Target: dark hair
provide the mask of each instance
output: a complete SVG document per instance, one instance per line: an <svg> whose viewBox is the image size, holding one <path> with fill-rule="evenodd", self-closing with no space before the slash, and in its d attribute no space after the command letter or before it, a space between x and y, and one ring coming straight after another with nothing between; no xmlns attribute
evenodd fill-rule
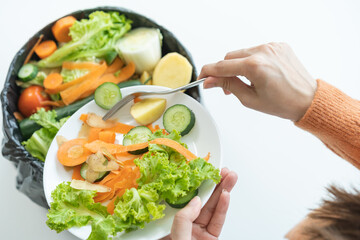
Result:
<svg viewBox="0 0 360 240"><path fill-rule="evenodd" d="M348 192L341 188L335 186L331 186L327 188L329 195L329 199L324 199L321 204L320 208L314 210L309 216L311 219L318 220L325 224L308 226L304 229L305 233L313 240L356 240L360 239L360 191L353 189L352 192Z"/></svg>

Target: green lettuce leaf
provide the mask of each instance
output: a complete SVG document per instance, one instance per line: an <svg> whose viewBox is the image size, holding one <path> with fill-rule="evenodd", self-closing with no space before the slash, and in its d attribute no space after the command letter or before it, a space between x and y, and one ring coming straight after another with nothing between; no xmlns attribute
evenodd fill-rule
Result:
<svg viewBox="0 0 360 240"><path fill-rule="evenodd" d="M64 118L59 121L55 120L57 116L54 110L50 111L46 111L42 107L38 112L30 116L30 119L36 121L34 122L44 127L34 132L32 136L26 141L22 142L25 148L33 157L37 158L42 161L45 161L46 155L53 139L60 128L66 121L69 117Z"/></svg>
<svg viewBox="0 0 360 240"><path fill-rule="evenodd" d="M94 203L93 197L96 195L96 191L82 190L77 190L70 187L70 182L65 182L58 185L57 187L52 193L53 202L50 205L50 209L47 215L48 219L46 223L50 228L59 232L70 228L75 226L79 227L87 225L91 222L95 222L99 227L102 226L101 221L104 221L109 214L107 211L106 207L98 203Z"/></svg>
<svg viewBox="0 0 360 240"><path fill-rule="evenodd" d="M73 69L71 70L63 68L60 73L63 79L63 82L66 83L73 81L73 80L81 77L90 72L86 69Z"/></svg>
<svg viewBox="0 0 360 240"><path fill-rule="evenodd" d="M121 15L117 12L110 12L106 13L102 11L97 11L90 14L88 19L83 19L79 21L76 21L70 29L69 35L73 38L71 41L65 44L48 57L38 62L38 67L55 67L60 66L65 61L71 61L91 57L102 57L107 53L114 50L114 48L116 41L131 29L131 20L126 19L125 15Z"/></svg>

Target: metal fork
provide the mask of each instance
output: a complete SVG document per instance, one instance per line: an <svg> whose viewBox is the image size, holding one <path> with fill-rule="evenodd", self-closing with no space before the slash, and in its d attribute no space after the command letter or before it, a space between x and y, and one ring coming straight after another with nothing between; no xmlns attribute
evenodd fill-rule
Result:
<svg viewBox="0 0 360 240"><path fill-rule="evenodd" d="M125 105L131 101L136 97L150 95L164 95L174 93L183 90L191 88L198 85L203 82L206 78L203 78L196 81L190 83L181 87L175 89L160 91L145 91L135 92L126 96L117 103L106 113L102 119L105 121L112 117L113 115Z"/></svg>

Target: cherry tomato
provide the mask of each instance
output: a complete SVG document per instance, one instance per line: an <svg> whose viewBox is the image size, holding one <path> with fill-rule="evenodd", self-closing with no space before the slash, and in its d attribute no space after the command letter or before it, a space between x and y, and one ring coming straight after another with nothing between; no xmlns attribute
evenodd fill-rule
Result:
<svg viewBox="0 0 360 240"><path fill-rule="evenodd" d="M48 96L44 91L44 88L40 86L35 86L35 85L27 88L22 92L18 101L18 108L22 115L26 117L28 117L32 114L36 112L37 112L38 108L42 107L46 109L47 110L49 110L49 107L46 107L42 106L41 102L46 100L50 100Z"/></svg>

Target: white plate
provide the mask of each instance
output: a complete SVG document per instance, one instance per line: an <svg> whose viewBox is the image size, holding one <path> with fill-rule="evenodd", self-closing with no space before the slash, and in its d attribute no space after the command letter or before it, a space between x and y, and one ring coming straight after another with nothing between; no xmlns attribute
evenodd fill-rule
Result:
<svg viewBox="0 0 360 240"><path fill-rule="evenodd" d="M195 125L189 134L183 137L182 141L186 143L191 151L196 155L202 157L206 156L208 152L212 153L209 161L217 168L221 168L221 152L220 141L218 131L213 119L203 106L198 102L186 94L180 92L170 95L158 96L167 99L167 108L175 104L181 103L189 107L194 113L196 117ZM66 168L58 162L56 155L58 148L56 140L54 140L49 149L46 159L44 168L43 181L46 199L49 205L52 202L51 193L56 187L56 186L64 181L71 181L72 172L72 168ZM170 233L173 218L178 210L172 208L167 206L165 212L165 217L145 225L145 229L141 229L128 233L120 234L121 239L132 240L143 240L158 239L163 237ZM68 139L72 139L76 138L82 123L79 118L82 113L93 112L102 116L106 113L106 110L102 109L96 105L94 101L91 101L76 112L69 119L59 131L58 134ZM214 188L214 183L210 181L205 181L199 189L199 195L204 205L208 200ZM133 125L137 125L129 113L132 102L123 107L118 114L120 122ZM123 97L131 93L144 90L144 88L154 90L164 90L167 88L156 86L136 86L125 88L121 90ZM70 232L81 239L87 239L91 231L91 225L79 228L73 228L69 229ZM163 129L162 117L153 124L159 124ZM116 139L122 139L121 134Z"/></svg>

